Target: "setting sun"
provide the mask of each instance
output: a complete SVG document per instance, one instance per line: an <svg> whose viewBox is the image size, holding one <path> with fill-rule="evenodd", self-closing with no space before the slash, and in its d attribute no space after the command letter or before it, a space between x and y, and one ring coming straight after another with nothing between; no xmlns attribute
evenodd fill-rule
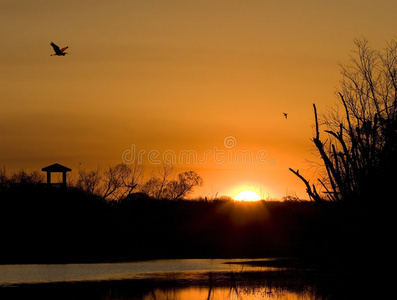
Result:
<svg viewBox="0 0 397 300"><path fill-rule="evenodd" d="M257 201L261 200L261 197L256 193L252 191L248 190L241 192L236 195L234 199L236 201Z"/></svg>

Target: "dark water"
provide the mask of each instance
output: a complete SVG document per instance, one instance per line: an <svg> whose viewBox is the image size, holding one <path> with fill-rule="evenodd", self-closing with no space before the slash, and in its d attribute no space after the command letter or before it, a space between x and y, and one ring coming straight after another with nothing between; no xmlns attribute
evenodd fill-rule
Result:
<svg viewBox="0 0 397 300"><path fill-rule="evenodd" d="M237 259L230 260L220 259L188 259L184 260L162 260L122 263L30 265L0 265L0 299L130 299L230 299L337 299L348 298L354 295L353 299L364 299L356 292L362 290L366 287L357 286L336 282L331 278L320 274L314 270L298 268L276 268L270 259L247 260Z"/></svg>

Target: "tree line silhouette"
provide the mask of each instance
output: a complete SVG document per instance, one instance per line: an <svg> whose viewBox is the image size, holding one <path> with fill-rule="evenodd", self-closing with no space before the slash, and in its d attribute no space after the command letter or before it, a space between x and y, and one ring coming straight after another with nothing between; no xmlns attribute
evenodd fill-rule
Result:
<svg viewBox="0 0 397 300"><path fill-rule="evenodd" d="M109 167L105 170L98 169L88 171L80 168L78 178L75 184L76 187L89 193L97 195L108 200L120 201L134 193L139 192L153 198L175 200L184 198L193 192L194 188L203 184L203 179L194 171L188 171L178 174L175 180L173 176L174 169L172 165L164 163L161 167L157 169L147 181L143 182L144 167L140 164L119 164Z"/></svg>
<svg viewBox="0 0 397 300"><path fill-rule="evenodd" d="M142 164L118 164L104 169L98 168L88 170L84 168L79 168L77 179L69 180L68 185L69 188L80 190L92 195L95 195L107 201L121 201L137 193L145 194L148 198L176 200L185 198L193 192L195 187L203 185L203 179L196 171L187 171L179 174L174 178L174 169L172 165L164 164L154 172L150 178L144 182L143 179L144 168ZM44 178L43 174L37 171L27 172L23 170L15 172L8 176L4 165L0 170L0 190L13 189L17 188L21 189L44 186ZM57 187L57 184L52 185Z"/></svg>

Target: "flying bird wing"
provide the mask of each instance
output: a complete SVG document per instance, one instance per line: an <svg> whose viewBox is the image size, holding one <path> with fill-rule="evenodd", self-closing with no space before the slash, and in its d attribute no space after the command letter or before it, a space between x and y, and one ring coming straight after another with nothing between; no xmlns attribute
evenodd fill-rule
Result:
<svg viewBox="0 0 397 300"><path fill-rule="evenodd" d="M62 52L63 53L68 47L69 46L65 47L61 49L60 48L60 52Z"/></svg>
<svg viewBox="0 0 397 300"><path fill-rule="evenodd" d="M57 45L52 42L50 45L52 46L56 54L57 53L58 55L58 53L62 53L60 49Z"/></svg>

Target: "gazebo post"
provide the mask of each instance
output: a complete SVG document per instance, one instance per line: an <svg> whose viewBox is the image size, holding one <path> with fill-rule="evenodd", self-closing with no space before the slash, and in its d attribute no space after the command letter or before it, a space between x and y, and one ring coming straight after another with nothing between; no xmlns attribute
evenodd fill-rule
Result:
<svg viewBox="0 0 397 300"><path fill-rule="evenodd" d="M47 171L47 186L51 186L51 172L49 171Z"/></svg>
<svg viewBox="0 0 397 300"><path fill-rule="evenodd" d="M63 187L66 187L66 181L67 183L66 178L66 171L63 171L65 172L61 172L63 173L62 182Z"/></svg>

